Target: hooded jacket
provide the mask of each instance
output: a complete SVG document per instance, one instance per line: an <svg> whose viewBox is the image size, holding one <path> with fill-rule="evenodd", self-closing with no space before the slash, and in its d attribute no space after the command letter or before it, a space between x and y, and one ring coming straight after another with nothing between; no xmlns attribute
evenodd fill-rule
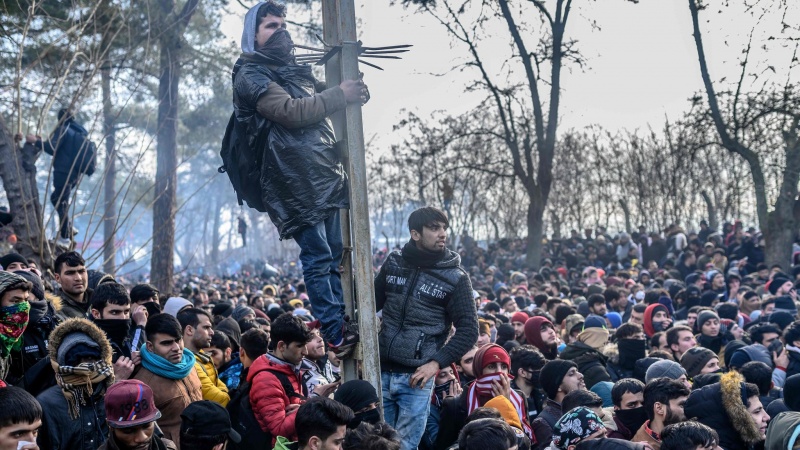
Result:
<svg viewBox="0 0 800 450"><path fill-rule="evenodd" d="M42 392L37 398L42 407L42 426L39 431L37 442L40 448L56 450L95 450L105 441L108 434L108 427L105 418L104 398L106 386L96 386L93 393L86 403L79 403L79 417L74 420L70 419L69 405L59 385L55 385ZM74 332L84 333L93 341L99 345L101 357L107 364L111 365L112 353L110 344L102 331L88 320L82 319L72 319L63 323L52 332L49 338L49 360L57 361L58 351L65 337Z"/></svg>
<svg viewBox="0 0 800 450"><path fill-rule="evenodd" d="M278 229L281 239L289 238L302 228L316 224L327 218L335 211L349 206L346 174L335 146L335 138L331 123L326 117L336 111L346 108L344 93L338 86L318 94L316 84L309 65L273 65L274 61L255 49L256 19L261 2L246 13L241 45L243 54L235 64L232 75L234 112L230 120L223 142L223 152L239 152L239 147L248 146L250 154L257 155L255 161L239 161L247 167L225 167L225 171L238 171L236 176L243 178L242 184L259 183L262 197L253 203L248 199L248 205L260 211L266 211Z"/></svg>
<svg viewBox="0 0 800 450"><path fill-rule="evenodd" d="M80 162L75 163L73 168L73 162L85 153L84 137L80 136L88 134L84 127L79 124L72 118L68 118L54 130L49 141L37 141L36 145L46 153L53 156L53 172L70 176L77 179L79 175Z"/></svg>
<svg viewBox="0 0 800 450"><path fill-rule="evenodd" d="M800 412L790 412L781 413L772 419L767 431L765 446L765 450L784 450L793 449L795 445L799 442L798 437L800 437Z"/></svg>
<svg viewBox="0 0 800 450"><path fill-rule="evenodd" d="M216 368L211 357L203 353L195 353L196 362L195 363L195 370L200 381L202 388L203 399L213 401L226 408L230 398L227 387L224 382L220 379Z"/></svg>
<svg viewBox="0 0 800 450"><path fill-rule="evenodd" d="M667 307L659 303L655 303L648 306L645 311L643 315L644 322L643 327L644 331L648 338L653 336L657 332L654 327L653 321L653 317L657 309L661 309L669 314Z"/></svg>
<svg viewBox="0 0 800 450"><path fill-rule="evenodd" d="M600 352L584 342L576 341L567 345L559 356L560 359L573 361L578 367L579 372L584 375L586 388L589 389L599 382L612 380L605 366L608 358Z"/></svg>
<svg viewBox="0 0 800 450"><path fill-rule="evenodd" d="M684 411L687 418L693 418L717 431L720 439L719 445L725 450L736 450L749 448L761 440L758 427L752 418L746 407L747 398L743 398L744 392L743 378L737 372L731 372L722 376L721 382L705 386L700 389L692 391L684 407Z"/></svg>
<svg viewBox="0 0 800 450"><path fill-rule="evenodd" d="M382 312L382 323L379 338L381 370L412 373L420 366L430 361L436 361L440 367L446 367L460 359L475 343L478 337L478 322L469 276L460 265L460 255L446 248L444 254L429 267L422 267L411 262L410 256L412 243L408 243L402 252L396 251L389 254L375 279L376 309ZM448 340L448 335L452 325L456 327L455 334Z"/></svg>
<svg viewBox="0 0 800 450"><path fill-rule="evenodd" d="M296 410L286 414L286 408L290 405L303 403L299 395L303 392L300 369L268 353L257 358L248 370L247 381L251 383L250 398L251 406L255 417L264 432L273 435L273 445L277 436L282 436L292 441L297 440L295 425ZM277 376L269 371L275 371L285 375L291 384L295 395L286 392Z"/></svg>

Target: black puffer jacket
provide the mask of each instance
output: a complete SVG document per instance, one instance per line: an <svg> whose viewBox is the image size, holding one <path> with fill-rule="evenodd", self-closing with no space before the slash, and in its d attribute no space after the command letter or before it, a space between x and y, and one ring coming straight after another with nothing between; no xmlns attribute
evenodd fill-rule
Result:
<svg viewBox="0 0 800 450"><path fill-rule="evenodd" d="M433 260L430 267L422 267L411 263L410 254L415 249L409 249L410 242L401 252L394 251L388 256L375 280L376 309L382 312L382 324L379 336L381 366L382 370L412 373L418 367L432 360L437 361L440 367L446 367L460 359L478 340L478 322L469 276L460 266L460 255L448 249L438 260ZM456 332L445 345L452 324L456 327Z"/></svg>
<svg viewBox="0 0 800 450"><path fill-rule="evenodd" d="M49 141L37 141L36 145L45 152L53 156L53 172L68 175L77 180L80 173L81 161L75 162L80 158L84 157L86 148L84 136L88 134L85 128L71 118L66 120L58 127L54 131Z"/></svg>

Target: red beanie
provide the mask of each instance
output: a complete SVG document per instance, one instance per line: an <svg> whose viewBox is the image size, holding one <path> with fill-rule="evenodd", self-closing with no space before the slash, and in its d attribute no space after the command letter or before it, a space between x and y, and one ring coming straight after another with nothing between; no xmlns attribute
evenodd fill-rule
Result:
<svg viewBox="0 0 800 450"><path fill-rule="evenodd" d="M541 338L541 329L543 325L548 324L553 326L549 320L541 316L536 316L529 319L525 322L524 330L526 342L535 346L541 351L545 352L549 351Z"/></svg>
<svg viewBox="0 0 800 450"><path fill-rule="evenodd" d="M510 357L506 350L502 347L496 344L487 344L480 348L475 354L473 361L473 370L477 379L483 375L483 369L488 365L495 362L500 362L504 363L510 367L511 362Z"/></svg>
<svg viewBox="0 0 800 450"><path fill-rule="evenodd" d="M512 323L514 322L518 322L524 324L525 324L530 317L527 313L520 311L512 315L510 322Z"/></svg>

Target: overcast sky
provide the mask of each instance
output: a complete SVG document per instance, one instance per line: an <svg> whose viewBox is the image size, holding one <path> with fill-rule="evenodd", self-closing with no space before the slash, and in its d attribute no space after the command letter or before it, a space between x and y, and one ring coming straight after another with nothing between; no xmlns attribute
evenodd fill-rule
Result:
<svg viewBox="0 0 800 450"><path fill-rule="evenodd" d="M642 128L650 124L660 127L666 115L675 119L688 108L687 99L702 87L692 35L691 18L686 0L644 0L638 5L622 0L575 0L567 35L579 41L579 49L588 60L588 66L582 70L576 67L566 68L563 73L561 119L560 130L597 124L612 130ZM453 42L440 24L427 14L389 5L389 0L356 0L358 15L361 21L360 38L367 46L414 44L413 50L400 61L381 62L385 72L363 68L373 98L364 110L366 138L377 137L380 144L396 141L391 128L402 116L402 109L414 111L425 117L438 110L459 114L476 106L482 96L464 93L464 85L479 75L475 69L435 76L446 72L466 56L465 46ZM738 78L738 57L750 31L757 22L738 5L721 10L710 8L701 15L706 50L714 79L726 77L730 80ZM482 49L497 73L501 72L502 56L508 49L508 30L499 25L495 33L496 39L482 43ZM767 52L759 49L754 56L762 66L774 65L785 80L781 67L788 67L789 58L784 50ZM771 31L778 28L777 18L768 16L761 19L756 29L756 45L764 41ZM226 34L237 40L241 35L243 8L233 8L242 15L226 18L223 27ZM517 17L520 22L539 23L532 12L529 17ZM600 30L590 27L590 20L595 20ZM713 4L722 2L709 0Z"/></svg>

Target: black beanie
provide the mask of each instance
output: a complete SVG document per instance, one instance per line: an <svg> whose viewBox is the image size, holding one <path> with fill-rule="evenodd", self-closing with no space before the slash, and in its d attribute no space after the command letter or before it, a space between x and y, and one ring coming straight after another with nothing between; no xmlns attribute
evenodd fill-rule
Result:
<svg viewBox="0 0 800 450"><path fill-rule="evenodd" d="M784 402L789 409L793 411L800 411L800 374L796 374L786 378L784 386Z"/></svg>
<svg viewBox="0 0 800 450"><path fill-rule="evenodd" d="M215 305L212 310L212 315L217 316L230 317L234 309L230 303L222 302Z"/></svg>
<svg viewBox="0 0 800 450"><path fill-rule="evenodd" d="M792 281L788 277L781 273L775 275L769 283L768 289L771 294L775 295L780 287L787 282Z"/></svg>
<svg viewBox="0 0 800 450"><path fill-rule="evenodd" d="M564 377L571 368L577 368L577 365L573 361L561 360L556 359L547 362L541 370L539 380L542 387L549 399L555 399L559 388L562 383Z"/></svg>
<svg viewBox="0 0 800 450"><path fill-rule="evenodd" d="M27 267L29 263L26 258L21 255L17 253L10 253L0 257L0 266L2 266L2 270L7 270L9 265L16 262L24 264Z"/></svg>
<svg viewBox="0 0 800 450"><path fill-rule="evenodd" d="M367 381L355 379L343 383L336 391L334 395L334 400L348 407L354 411L358 411L368 406L373 403L378 403L378 398L377 393L374 387Z"/></svg>
<svg viewBox="0 0 800 450"><path fill-rule="evenodd" d="M713 351L703 347L693 347L683 354L680 360L681 366L686 370L688 378L692 379L699 374L705 365L714 358L718 358L717 354L713 352Z"/></svg>
<svg viewBox="0 0 800 450"><path fill-rule="evenodd" d="M22 277L31 282L32 286L31 294L35 297L36 301L41 301L45 300L45 294L43 282L41 278L33 272L21 270L13 271L14 274Z"/></svg>

